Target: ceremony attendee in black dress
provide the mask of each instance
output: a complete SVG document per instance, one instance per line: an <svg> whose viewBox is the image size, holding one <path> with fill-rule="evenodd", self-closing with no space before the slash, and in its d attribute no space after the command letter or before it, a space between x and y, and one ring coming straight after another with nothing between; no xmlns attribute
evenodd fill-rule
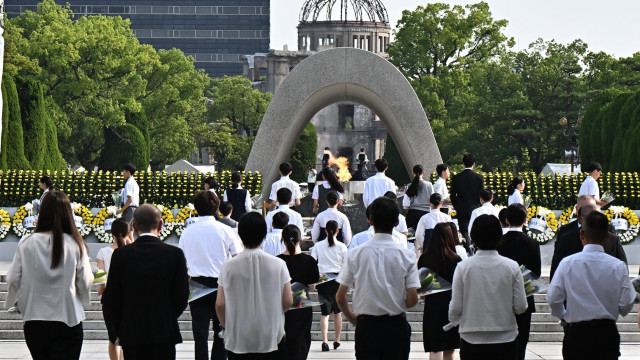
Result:
<svg viewBox="0 0 640 360"><path fill-rule="evenodd" d="M326 167L321 172L323 181L321 185L315 187L312 193L313 207L314 214L319 214L328 208L327 200L327 196L330 191L333 190L337 192L339 196L339 201L338 206L342 205L344 190L345 192L343 185L339 181L335 173L332 168Z"/></svg>
<svg viewBox="0 0 640 360"><path fill-rule="evenodd" d="M310 285L319 281L319 272L318 265L315 259L307 254L303 254L298 246L301 240L301 235L299 229L294 225L287 225L282 231L282 238L287 250L277 257L285 261L290 274L292 283L297 282L306 285ZM311 343L311 331L313 312L312 307L307 308L292 310L285 312L286 355L286 360L303 360L307 358Z"/></svg>
<svg viewBox="0 0 640 360"><path fill-rule="evenodd" d="M482 176L473 171L475 164L475 157L470 154L466 154L463 158L465 169L460 173L453 176L451 183L450 197L453 205L457 213L458 222L461 233L470 244L469 230L468 227L472 211L481 206L480 201L480 192L484 187L484 181Z"/></svg>
<svg viewBox="0 0 640 360"><path fill-rule="evenodd" d="M431 360L441 359L448 360L453 360L455 349L459 347L460 338L457 327L449 331L444 331L442 327L448 324L448 310L451 299L451 291L445 291L427 296L426 295L423 316L423 341L425 353L429 351ZM451 283L457 265L462 259L456 254L453 232L448 223L439 223L435 227L427 248L418 260L418 268L428 268L447 281Z"/></svg>
<svg viewBox="0 0 640 360"><path fill-rule="evenodd" d="M408 228L417 229L417 226L422 216L426 215L430 210L430 198L434 191L433 185L430 182L423 179L424 173L424 168L420 165L415 165L413 169L414 178L405 193L402 204L404 208L409 208L406 217L406 224Z"/></svg>
<svg viewBox="0 0 640 360"><path fill-rule="evenodd" d="M223 201L227 201L231 203L233 207L233 211L230 218L239 222L240 217L246 213L251 211L251 195L247 189L243 189L241 185L243 180L241 173L236 172L231 175L232 186L224 191Z"/></svg>

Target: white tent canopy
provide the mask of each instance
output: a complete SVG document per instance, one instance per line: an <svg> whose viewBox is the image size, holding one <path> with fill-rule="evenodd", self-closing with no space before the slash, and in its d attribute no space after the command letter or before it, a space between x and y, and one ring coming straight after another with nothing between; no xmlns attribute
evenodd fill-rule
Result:
<svg viewBox="0 0 640 360"><path fill-rule="evenodd" d="M179 160L173 164L166 167L164 170L169 173L174 172L203 172L201 173L213 172L216 170L214 165L204 165L200 166L198 165L194 165L189 162L185 160Z"/></svg>
<svg viewBox="0 0 640 360"><path fill-rule="evenodd" d="M544 176L549 175L555 176L556 175L571 174L571 164L551 163L547 163L541 172ZM574 174L580 174L581 172L579 163L578 165L574 165Z"/></svg>

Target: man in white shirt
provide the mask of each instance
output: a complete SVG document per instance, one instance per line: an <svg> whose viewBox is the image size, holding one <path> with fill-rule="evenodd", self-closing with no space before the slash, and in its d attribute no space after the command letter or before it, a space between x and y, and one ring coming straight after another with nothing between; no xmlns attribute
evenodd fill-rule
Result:
<svg viewBox="0 0 640 360"><path fill-rule="evenodd" d="M370 219L370 215L369 208L367 208L366 213L367 220L370 226L367 230L354 235L353 236L350 243L348 247L348 252L355 248L365 243L373 238L375 234L375 231ZM404 248L409 248L408 243L407 236L399 232L394 228L392 235L394 242L400 245Z"/></svg>
<svg viewBox="0 0 640 360"><path fill-rule="evenodd" d="M339 198L338 192L331 190L327 195L327 203L329 208L317 215L312 228L311 237L314 243L326 239L325 227L326 223L331 220L338 222L338 227L340 231L337 236L337 240L343 242L347 247L350 245L352 234L350 224L348 217L337 209Z"/></svg>
<svg viewBox="0 0 640 360"><path fill-rule="evenodd" d="M408 228L406 220L406 217L400 213L399 216L398 221L398 225L393 229L400 233L401 233L406 237L408 234ZM384 196L392 200L397 203L397 201L398 197L396 192L394 191L388 191L382 196Z"/></svg>
<svg viewBox="0 0 640 360"><path fill-rule="evenodd" d="M592 212L583 220L580 237L584 246L583 251L565 258L560 263L547 292L547 301L553 315L566 323L563 344L563 359L617 359L620 355L619 350L620 338L616 325L616 321L620 315L625 316L631 311L636 297L636 293L629 278L628 268L625 263L605 253L603 246L611 236L608 231L609 223L605 215L598 212Z"/></svg>
<svg viewBox="0 0 640 360"><path fill-rule="evenodd" d="M602 166L596 162L592 162L587 169L588 175L585 179L581 186L579 191L578 196L583 195L590 195L594 197L598 205L602 207L608 203L600 200L600 195L599 186L597 181L602 173Z"/></svg>
<svg viewBox="0 0 640 360"><path fill-rule="evenodd" d="M379 159L375 161L375 166L377 170L377 174L375 176L371 177L366 180L363 195L363 201L365 208L377 198L383 196L388 191L396 192L396 186L394 181L386 176L385 173L388 168L388 162L384 159Z"/></svg>
<svg viewBox="0 0 640 360"><path fill-rule="evenodd" d="M194 206L199 215L199 221L184 230L179 241L179 246L184 252L188 267L188 273L192 281L210 288L217 288L220 270L229 259L237 254L235 243L237 236L232 228L217 221L212 215L217 211L219 198L209 191L201 191L194 197ZM189 303L191 314L192 328L195 345L195 360L209 360L208 341L210 319L213 319L214 340L210 359L226 359L226 353L223 340L217 336L220 331L220 323L215 313L215 306L217 291Z"/></svg>
<svg viewBox="0 0 640 360"><path fill-rule="evenodd" d="M436 168L436 173L438 174L438 178L433 185L434 193L439 193L442 197L444 206L447 207L451 205L449 191L447 185L447 180L450 176L450 167L446 164L439 164Z"/></svg>
<svg viewBox="0 0 640 360"><path fill-rule="evenodd" d="M134 176L136 169L135 165L129 163L124 166L122 173L123 177L126 181L122 196L122 200L123 204L121 209L117 211L117 214L122 214L122 216L127 222L131 223L133 219L133 214L135 210L139 205L140 200L139 195L139 187L133 176Z"/></svg>
<svg viewBox="0 0 640 360"><path fill-rule="evenodd" d="M481 215L487 214L488 215L492 215L499 219L499 210L493 206L492 202L493 200L493 194L491 190L487 189L482 189L480 192L480 200L481 206L473 211L470 218L469 223L469 232L471 232L474 220Z"/></svg>
<svg viewBox="0 0 640 360"><path fill-rule="evenodd" d="M431 209L429 213L421 217L418 223L415 234L416 248L419 249L426 249L429 240L431 236L431 233L438 223L442 223L451 222L451 218L449 215L445 214L440 211L442 199L442 196L438 193L433 193L430 198L430 205Z"/></svg>
<svg viewBox="0 0 640 360"><path fill-rule="evenodd" d="M289 217L289 224L296 225L299 229L303 237L304 235L304 228L302 219L301 214L291 209L290 209L288 205L279 205L277 209L269 212L266 216L267 231L269 232L273 230L272 224L274 215L279 212L285 212ZM292 195L291 191L287 188L282 188L277 191L277 198L279 204L287 204L290 200Z"/></svg>
<svg viewBox="0 0 640 360"><path fill-rule="evenodd" d="M283 253L286 249L286 246L282 240L282 232L285 226L287 226L289 222L289 217L286 213L282 212L277 212L272 219L272 230L268 232L261 246L262 250L271 255L276 256Z"/></svg>
<svg viewBox="0 0 640 360"><path fill-rule="evenodd" d="M280 179L272 184L270 195L269 199L271 200L270 209L274 209L276 207L277 193L279 189L284 188L288 188L292 194L292 198L289 203L284 203L290 207L297 206L301 205L301 195L300 188L298 183L290 179L291 174L293 169L291 164L285 162L280 165L279 170L281 177ZM282 203L278 201L278 205L284 205Z"/></svg>
<svg viewBox="0 0 640 360"><path fill-rule="evenodd" d="M411 251L401 247L393 241L391 233L398 222L399 208L392 200L385 198L378 198L371 203L370 218L376 233L373 239L354 249L348 253L337 281L340 285L336 297L337 303L347 319L353 324L357 324L355 335L356 359L408 359L410 351L411 328L406 319L407 310L416 305L418 300L417 289L420 285L417 270L415 254ZM347 290L354 284L353 301L353 312L347 301Z"/></svg>

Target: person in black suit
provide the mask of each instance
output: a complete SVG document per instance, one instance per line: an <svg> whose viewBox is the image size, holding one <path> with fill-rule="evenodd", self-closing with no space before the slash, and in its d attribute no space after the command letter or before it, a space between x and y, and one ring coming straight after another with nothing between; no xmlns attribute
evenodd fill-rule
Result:
<svg viewBox="0 0 640 360"><path fill-rule="evenodd" d="M577 200L576 209L576 215L584 205L589 204L597 205L595 199L592 195L586 194L578 196ZM567 224L566 224L559 228L557 234L556 238L559 239L565 234L572 230L579 229L578 223L577 221L573 221Z"/></svg>
<svg viewBox="0 0 640 360"><path fill-rule="evenodd" d="M529 269L536 278L540 277L541 271L541 262L540 247L539 243L524 233L522 229L527 217L527 210L522 204L514 203L507 208L506 213L506 221L509 226L509 231L503 237L497 249L498 253L503 256L513 260ZM516 316L516 321L518 325L518 334L517 338L518 346L518 360L525 360L526 348L529 337L532 313L536 312L534 296L527 296L528 308L525 312Z"/></svg>
<svg viewBox="0 0 640 360"><path fill-rule="evenodd" d="M186 308L189 294L188 276L185 256L180 248L163 243L158 239L158 234L162 228L162 215L154 205L146 204L138 208L134 213L133 227L140 235L134 243L118 249L113 253L107 285L102 300L106 324L114 329L121 345L126 359L131 360L139 359L172 360L176 357L175 344L182 341L177 319Z"/></svg>
<svg viewBox="0 0 640 360"><path fill-rule="evenodd" d="M452 204L457 213L458 224L461 232L469 244L470 240L468 232L468 226L472 211L481 206L479 199L480 190L484 189L484 181L482 176L473 171L475 164L475 157L471 154L467 154L463 156L463 163L465 167L464 171L452 177L450 195Z"/></svg>
<svg viewBox="0 0 640 360"><path fill-rule="evenodd" d="M550 280L552 279L558 266L563 258L582 251L583 246L580 237L580 228L577 224L581 224L584 218L594 211L599 211L598 205L587 203L578 210L578 219L574 229L567 231L560 237L556 241L550 271ZM627 264L626 254L618 238L615 234L611 234L611 236L603 246L605 253L615 257Z"/></svg>

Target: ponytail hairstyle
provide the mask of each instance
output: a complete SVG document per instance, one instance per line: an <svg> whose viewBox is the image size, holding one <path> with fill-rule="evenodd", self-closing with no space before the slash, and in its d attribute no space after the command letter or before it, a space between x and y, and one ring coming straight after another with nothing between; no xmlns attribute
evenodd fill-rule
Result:
<svg viewBox="0 0 640 360"><path fill-rule="evenodd" d="M233 189L237 189L240 185L243 179L242 174L239 172L234 172L231 176L232 187Z"/></svg>
<svg viewBox="0 0 640 360"><path fill-rule="evenodd" d="M421 192L420 181L420 175L424 175L424 168L420 165L415 165L413 168L414 177L409 187L405 193L409 198L415 197L416 196Z"/></svg>
<svg viewBox="0 0 640 360"><path fill-rule="evenodd" d="M518 176L517 175L507 187L507 193L509 196L515 193L516 187L524 182L524 180L522 177Z"/></svg>
<svg viewBox="0 0 640 360"><path fill-rule="evenodd" d="M344 193L344 187L339 181L333 170L329 167L325 167L322 171L322 174L324 178L328 182L332 189L338 192L343 193Z"/></svg>
<svg viewBox="0 0 640 360"><path fill-rule="evenodd" d="M327 233L327 240L329 244L329 248L335 246L335 237L338 231L338 223L335 221L331 220L326 223L325 228L325 229Z"/></svg>
<svg viewBox="0 0 640 360"><path fill-rule="evenodd" d="M52 179L48 176L44 176L40 178L39 182L43 184L47 187L47 189L51 191L54 190L54 185Z"/></svg>
<svg viewBox="0 0 640 360"><path fill-rule="evenodd" d="M124 239L128 236L131 230L131 225L123 218L117 218L112 224L111 233L114 238L114 242L116 243L118 248L125 246L126 244Z"/></svg>
<svg viewBox="0 0 640 360"><path fill-rule="evenodd" d="M285 226L282 232L282 239L290 255L295 255L297 245L301 240L301 234L299 228L293 224Z"/></svg>

